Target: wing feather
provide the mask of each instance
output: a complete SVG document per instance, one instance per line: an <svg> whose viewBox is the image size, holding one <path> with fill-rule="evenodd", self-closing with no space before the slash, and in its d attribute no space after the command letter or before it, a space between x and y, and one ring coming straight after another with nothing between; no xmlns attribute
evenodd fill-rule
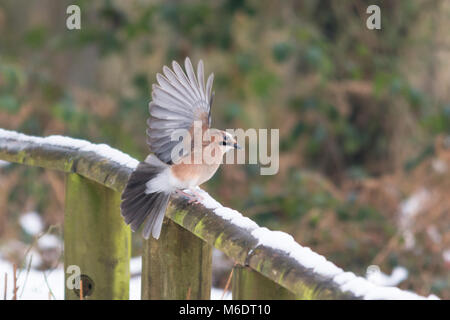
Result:
<svg viewBox="0 0 450 320"><path fill-rule="evenodd" d="M171 111L160 107L156 105L152 108L152 109L150 113L153 117L163 120L165 120L182 121L186 119L184 115L175 111Z"/></svg>
<svg viewBox="0 0 450 320"><path fill-rule="evenodd" d="M162 138L167 137L170 139L171 130L169 129L152 129L151 131L149 127L146 131L148 138Z"/></svg>
<svg viewBox="0 0 450 320"><path fill-rule="evenodd" d="M205 89L204 76L204 69L202 60L198 61L197 74L198 85L202 100L205 101L206 99Z"/></svg>
<svg viewBox="0 0 450 320"><path fill-rule="evenodd" d="M171 69L164 65L163 70L164 74L173 86L175 86L178 90L184 94L186 98L190 100L191 103L194 103L196 100L195 96L193 96L188 87L186 87L182 80L178 78L178 77Z"/></svg>
<svg viewBox="0 0 450 320"><path fill-rule="evenodd" d="M154 154L162 161L168 163L172 163L171 152L180 141L172 141L172 136L175 131L181 129L191 132L194 121L202 121L202 126L203 130L209 127L211 118L210 114L212 99L213 74L209 75L205 86L204 66L201 60L198 62L196 74L189 58L185 58L185 72L177 62L172 63L173 70L166 66L163 67L163 74L159 73L156 76L157 84L152 84L152 100L149 105L149 110L150 116L147 122L147 143Z"/></svg>
<svg viewBox="0 0 450 320"><path fill-rule="evenodd" d="M153 102L154 104L166 109L182 114L187 118L191 119L193 114L189 111L191 110L186 109L184 104L175 98L172 98L172 96L163 90L155 90L155 87L152 94Z"/></svg>
<svg viewBox="0 0 450 320"><path fill-rule="evenodd" d="M191 104L195 102L191 97L180 91L176 84L174 85L164 76L158 73L157 76L157 80L161 88L185 103L186 104Z"/></svg>
<svg viewBox="0 0 450 320"><path fill-rule="evenodd" d="M191 83L190 82L186 75L179 64L178 63L174 61L172 65L173 65L173 69L178 78L178 79L186 89L193 98L195 102L196 101L198 100L198 96L196 94L192 89Z"/></svg>
<svg viewBox="0 0 450 320"><path fill-rule="evenodd" d="M190 82L191 87L195 93L199 101L200 100L202 99L200 92L198 88L198 85L194 70L191 62L189 58L186 58L185 61L185 67L188 78Z"/></svg>
<svg viewBox="0 0 450 320"><path fill-rule="evenodd" d="M210 99L212 94L212 86L214 78L214 74L212 72L207 79L206 88L206 97L208 97L208 99ZM207 101L209 102L209 100Z"/></svg>

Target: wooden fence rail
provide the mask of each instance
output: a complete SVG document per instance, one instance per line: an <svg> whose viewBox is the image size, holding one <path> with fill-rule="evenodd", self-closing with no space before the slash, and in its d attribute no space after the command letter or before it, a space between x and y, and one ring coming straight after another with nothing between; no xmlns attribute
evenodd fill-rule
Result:
<svg viewBox="0 0 450 320"><path fill-rule="evenodd" d="M200 204L190 204L183 198L172 198L167 212L160 239L145 241L144 246L142 273L142 299L210 299L212 266L211 259L212 247L219 249L236 262L233 273L232 290L234 299L425 299L419 295L392 287L379 287L350 272L345 272L321 256L295 242L288 234L259 227L256 223L234 210L222 206L205 192L199 189L204 199ZM13 162L66 172L66 195L64 227L64 262L66 268L71 265L79 266L82 274L83 292L89 299L128 299L129 293L131 237L129 227L123 223L119 208L120 194L138 161L123 153L104 144L93 144L87 141L58 136L50 136L45 138L29 136L12 131L0 129L0 159ZM65 282L65 299L78 299L79 290L68 288Z"/></svg>

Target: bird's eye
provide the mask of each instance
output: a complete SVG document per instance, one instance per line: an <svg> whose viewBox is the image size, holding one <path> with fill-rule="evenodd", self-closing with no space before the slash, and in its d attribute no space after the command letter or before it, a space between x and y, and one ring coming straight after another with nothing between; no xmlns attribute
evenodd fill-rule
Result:
<svg viewBox="0 0 450 320"><path fill-rule="evenodd" d="M221 145L225 146L226 145L227 145L226 141L222 141Z"/></svg>

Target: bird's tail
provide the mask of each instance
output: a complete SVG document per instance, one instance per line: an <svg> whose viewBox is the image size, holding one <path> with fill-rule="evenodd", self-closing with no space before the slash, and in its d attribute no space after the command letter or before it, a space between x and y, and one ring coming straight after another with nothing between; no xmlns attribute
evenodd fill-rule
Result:
<svg viewBox="0 0 450 320"><path fill-rule="evenodd" d="M159 239L163 220L170 197L169 193L160 192L146 193L147 188L146 183L154 178L166 168L165 166L152 164L146 161L139 164L136 169L131 175L126 187L122 194L121 213L126 223L130 224L132 231L136 231L141 226L145 219L147 219L142 233L145 239L149 238L151 234L155 239Z"/></svg>

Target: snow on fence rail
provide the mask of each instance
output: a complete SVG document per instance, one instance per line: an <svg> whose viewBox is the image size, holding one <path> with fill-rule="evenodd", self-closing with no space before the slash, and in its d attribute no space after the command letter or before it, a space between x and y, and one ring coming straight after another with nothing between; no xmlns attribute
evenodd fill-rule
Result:
<svg viewBox="0 0 450 320"><path fill-rule="evenodd" d="M253 221L235 210L224 207L204 191L199 189L204 199L198 204L189 204L184 198L173 198L167 212L162 233L159 241L152 240L144 241L142 288L142 299L209 299L211 284L211 255L213 245L235 261L232 284L233 298L246 299L427 299L412 292L404 291L394 287L381 287L336 266L324 257L297 243L289 234L260 227ZM0 129L0 159L7 161L67 172L64 232L64 261L66 269L71 265L80 266L84 295L93 299L129 299L129 261L131 254L131 237L129 227L125 225L120 214L120 194L138 161L123 153L104 144L94 144L87 141L60 136L34 137L11 131ZM79 291L66 285L65 292L66 299L78 299ZM72 275L67 272L66 280ZM428 299L438 298L432 295Z"/></svg>

